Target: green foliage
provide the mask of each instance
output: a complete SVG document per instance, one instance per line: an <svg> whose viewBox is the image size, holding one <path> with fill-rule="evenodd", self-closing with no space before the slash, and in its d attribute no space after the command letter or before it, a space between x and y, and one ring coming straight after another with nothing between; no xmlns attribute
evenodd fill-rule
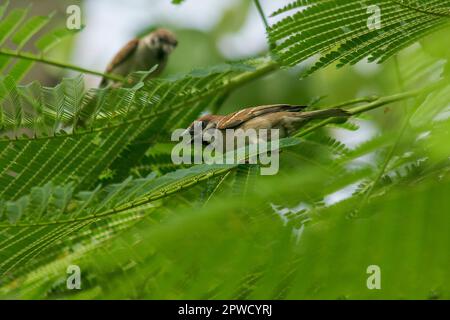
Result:
<svg viewBox="0 0 450 320"><path fill-rule="evenodd" d="M158 178L153 174L143 179L128 179L120 184L96 189L91 192L82 192L74 195L74 184L57 187L52 184L48 184L40 188L33 188L28 196L22 197L16 201L3 203L0 209L2 225L2 244L0 256L7 257L0 265L0 272L4 275L14 274L13 270L18 264L31 258L62 237L66 237L79 229L92 223L116 214L125 213L143 204L152 202L165 197L194 183L198 183L208 177L213 176L231 168L227 167L198 166L189 170L181 170L173 172ZM6 242L15 244L6 246ZM55 249L51 250L55 253Z"/></svg>
<svg viewBox="0 0 450 320"><path fill-rule="evenodd" d="M319 59L305 74L305 76L333 63L337 62L338 67L355 64L367 57L371 61L383 62L400 50L410 45L431 32L448 26L450 22L450 2L429 0L413 1L415 5L408 5L408 2L400 2L392 0L379 1L337 0L297 1L274 13L276 15L296 9L302 9L271 26L268 31L270 42L275 46L273 52L285 66L294 66L308 58L319 54ZM371 18L377 12L370 9L372 5L379 9L380 28L370 27Z"/></svg>
<svg viewBox="0 0 450 320"><path fill-rule="evenodd" d="M16 8L10 11L5 18L0 21L0 71L4 74L8 74L15 82L19 82L31 68L35 61L39 60L42 55L46 53L55 45L63 39L74 34L76 31L61 28L39 35L39 32L50 23L55 13L52 13L47 16L35 16L27 17L29 9ZM24 47L29 44L33 37L34 45L38 50L37 54L27 54L33 59L23 59L18 56L23 53ZM0 8L0 17L8 10L9 1L6 1ZM6 44L10 38L12 47L8 49Z"/></svg>
<svg viewBox="0 0 450 320"><path fill-rule="evenodd" d="M276 11L273 16L292 14L268 29L275 59L285 66L293 66L318 53L323 56L310 72L332 63L353 64L368 56L381 62L396 53L396 64L385 63L381 81L393 85L389 73L393 70L400 93L383 92L378 96L358 97L333 105L322 98L314 99L313 108L345 107L355 118L343 123L330 119L306 125L295 137L280 140L280 172L275 177L260 176L260 166L244 162L234 165L173 165L171 158L171 131L186 127L204 111L219 110L227 98L243 89L244 85L280 68L272 58L257 58L210 67L171 77L148 80L146 72L133 73L122 87L85 90L83 76L64 79L55 87L43 87L37 82L22 86L18 83L36 60L34 55L23 57L17 54L53 17L27 17L27 9L14 9L7 13L7 3L0 7L1 66L7 67L15 59L19 59L0 83L0 298L44 299L103 299L107 298L172 299L342 299L393 298L449 299L448 249L450 162L448 102L450 94L447 57L438 46L416 46L406 52L399 50L447 24L449 4L445 1L380 1L383 28L374 32L367 29L367 7L372 1L311 0L297 1ZM82 291L66 289L66 269L69 264L78 264L82 271ZM373 264L382 269L382 290L368 290L366 269ZM357 138L369 122L377 133L353 147L339 137L343 133ZM62 30L41 35L35 46L44 52L66 33ZM17 50L2 48L8 38ZM390 105L395 109L363 114ZM275 83L257 88L270 92ZM320 82L320 98L326 93Z"/></svg>

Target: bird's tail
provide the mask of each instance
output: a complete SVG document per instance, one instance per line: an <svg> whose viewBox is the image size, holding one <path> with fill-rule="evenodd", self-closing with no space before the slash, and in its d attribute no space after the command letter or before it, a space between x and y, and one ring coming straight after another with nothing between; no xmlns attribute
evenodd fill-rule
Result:
<svg viewBox="0 0 450 320"><path fill-rule="evenodd" d="M325 119L335 117L349 117L351 114L347 111L343 109L337 108L333 108L331 109L327 109L314 111L304 112L299 113L298 116L304 119Z"/></svg>

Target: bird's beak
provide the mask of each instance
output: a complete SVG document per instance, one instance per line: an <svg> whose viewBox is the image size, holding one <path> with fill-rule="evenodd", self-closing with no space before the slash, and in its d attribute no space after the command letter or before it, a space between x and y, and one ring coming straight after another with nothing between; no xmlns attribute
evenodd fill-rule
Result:
<svg viewBox="0 0 450 320"><path fill-rule="evenodd" d="M192 126L190 127L184 131L183 136L182 134L183 138L185 136L189 136L190 140L189 138L189 143L193 143L195 138L196 138L195 133L194 126Z"/></svg>
<svg viewBox="0 0 450 320"><path fill-rule="evenodd" d="M201 141L202 144L205 144L204 137L205 129L208 127L206 127L204 122L197 122L196 120L196 122L187 129L186 129L184 134L182 135L186 135L190 136L190 140L189 141L191 144L196 142L197 141Z"/></svg>

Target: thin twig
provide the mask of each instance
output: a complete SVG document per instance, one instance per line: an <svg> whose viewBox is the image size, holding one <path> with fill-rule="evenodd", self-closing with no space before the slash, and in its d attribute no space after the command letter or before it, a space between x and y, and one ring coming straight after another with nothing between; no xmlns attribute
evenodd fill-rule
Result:
<svg viewBox="0 0 450 320"><path fill-rule="evenodd" d="M259 0L254 0L257 10L262 20L266 30L267 33L270 27L267 19L263 9L261 5ZM269 41L269 48L272 50L274 50L276 46L276 44Z"/></svg>
<svg viewBox="0 0 450 320"><path fill-rule="evenodd" d="M221 176L235 169L234 165L229 167L210 172L190 180L184 184L166 190L164 189L150 194L138 200L114 207L112 209L108 209L102 212L96 213L81 217L47 222L8 224L0 224L0 229L7 228L18 228L42 226L56 225L81 222L86 221L96 221L102 218L105 218L117 214L129 211L167 197L198 184L211 178Z"/></svg>
<svg viewBox="0 0 450 320"><path fill-rule="evenodd" d="M433 84L420 89L414 90L385 97L381 97L374 101L370 103L360 106L355 107L347 110L350 115L356 115L376 109L385 105L404 100L412 98L422 94L434 91L436 89L445 85L445 81L440 81ZM329 118L318 123L308 128L297 133L294 137L301 137L305 136L318 129L327 125L328 124L334 123L340 118Z"/></svg>
<svg viewBox="0 0 450 320"><path fill-rule="evenodd" d="M21 52L17 52L12 50L4 49L0 49L0 55L7 56L19 59L32 61L49 65L54 66L59 68L72 70L86 74L90 74L110 79L116 81L124 82L125 78L117 75L99 72L73 65L51 60L36 56L30 53Z"/></svg>
<svg viewBox="0 0 450 320"><path fill-rule="evenodd" d="M385 174L389 164L400 144L400 142L409 125L409 122L413 114L412 110L408 112L408 105L405 99L402 103L404 111L406 118L404 123L395 140L394 145L390 149L386 157L383 162L381 167L378 173L368 189L364 194L363 200L361 201L356 214L363 209L368 202L373 192ZM395 68L399 89L403 91L404 89L404 83L401 74L398 58L397 54L394 59Z"/></svg>
<svg viewBox="0 0 450 320"><path fill-rule="evenodd" d="M341 108L366 102L367 103L376 101L381 97L377 96L366 96L368 97L364 97L358 98L344 102L334 105L326 107L328 108Z"/></svg>
<svg viewBox="0 0 450 320"><path fill-rule="evenodd" d="M259 1L260 0L254 0L256 7L260 15L266 29L266 30L269 29L269 24L262 7Z"/></svg>

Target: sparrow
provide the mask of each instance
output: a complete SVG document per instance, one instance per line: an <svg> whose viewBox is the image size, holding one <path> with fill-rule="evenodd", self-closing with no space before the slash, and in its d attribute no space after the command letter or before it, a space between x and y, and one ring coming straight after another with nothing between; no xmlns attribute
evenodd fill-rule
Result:
<svg viewBox="0 0 450 320"><path fill-rule="evenodd" d="M172 51L177 47L178 43L174 34L168 30L164 29L158 29L139 39L136 38L128 42L115 56L106 68L106 73L109 73L126 77L131 73L137 71L148 71L157 64L157 68L149 75L152 77L159 75L163 70L167 64L168 58ZM85 127L88 120L92 113L90 109L84 108L75 118L74 128ZM104 77L100 83L100 87L104 87L111 85L114 87L119 87L123 84L118 83Z"/></svg>
<svg viewBox="0 0 450 320"><path fill-rule="evenodd" d="M325 119L333 117L347 117L351 114L343 109L337 108L312 111L303 111L307 106L281 104L276 105L270 105L247 108L227 115L204 115L192 123L186 131L193 138L195 138L195 128L200 125L203 138L207 132L213 130L219 130L225 137L225 130L230 129L241 129L245 132L246 130L253 129L257 131L261 129L279 129L279 138L284 138L290 136L311 120L320 119ZM204 144L205 142L202 138Z"/></svg>
<svg viewBox="0 0 450 320"><path fill-rule="evenodd" d="M114 57L108 65L105 72L126 77L131 73L137 71L149 71L153 66L158 65L156 69L152 74L152 77L159 75L166 66L169 56L178 45L178 41L173 33L166 29L158 29L139 39L136 38L128 42ZM114 81L104 78L103 78L99 87L104 87L110 84L115 84Z"/></svg>

